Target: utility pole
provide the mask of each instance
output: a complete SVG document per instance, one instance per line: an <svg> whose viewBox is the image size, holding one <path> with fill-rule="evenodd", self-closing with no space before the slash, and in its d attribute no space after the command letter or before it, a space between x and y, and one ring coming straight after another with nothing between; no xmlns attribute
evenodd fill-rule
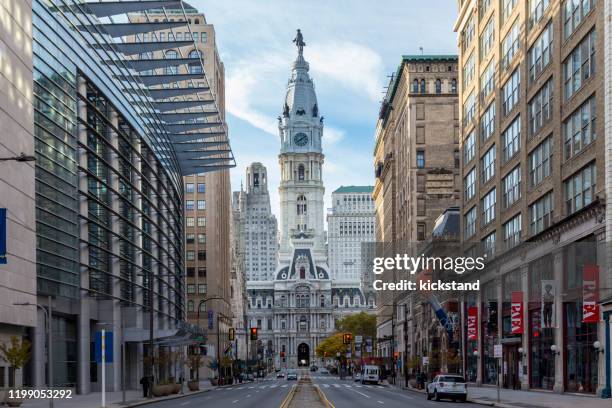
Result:
<svg viewBox="0 0 612 408"><path fill-rule="evenodd" d="M151 383L148 388L149 398L154 398L152 393L154 378L153 380L154 372L154 367L153 363L154 355L154 313L153 309L154 303L153 298L154 294L153 285L153 272L151 271L149 275L149 326L149 354L148 352L150 358L149 363L150 366L149 371Z"/></svg>

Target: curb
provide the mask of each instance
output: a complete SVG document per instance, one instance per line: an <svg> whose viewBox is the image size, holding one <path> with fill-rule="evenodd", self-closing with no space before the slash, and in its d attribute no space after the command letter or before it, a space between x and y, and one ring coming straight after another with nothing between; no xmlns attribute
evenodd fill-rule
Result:
<svg viewBox="0 0 612 408"><path fill-rule="evenodd" d="M327 398L325 394L317 384L314 385L320 398L327 408L335 408L335 407Z"/></svg>
<svg viewBox="0 0 612 408"><path fill-rule="evenodd" d="M118 407L125 408L132 408L146 405L154 403L162 402L171 400L178 399L201 394L209 392L215 389L221 388L225 388L230 387L236 385L234 384L211 388L203 390L194 391L187 393L149 399L142 401L140 401L125 405L120 404L112 404Z"/></svg>
<svg viewBox="0 0 612 408"><path fill-rule="evenodd" d="M285 408L289 407L292 401L297 388L298 384L294 384L289 391L287 395L280 405L280 408Z"/></svg>

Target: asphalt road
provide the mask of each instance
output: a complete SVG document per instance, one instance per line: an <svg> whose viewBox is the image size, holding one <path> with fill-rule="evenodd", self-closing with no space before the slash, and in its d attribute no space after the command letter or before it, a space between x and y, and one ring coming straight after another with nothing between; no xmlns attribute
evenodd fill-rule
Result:
<svg viewBox="0 0 612 408"><path fill-rule="evenodd" d="M203 407L210 408L235 408L242 407L275 408L279 407L291 388L296 382L283 379L278 379L271 377L264 379L258 379L258 381L239 384L234 385L230 387L223 387L192 396L149 404L146 406L153 408L199 408Z"/></svg>
<svg viewBox="0 0 612 408"><path fill-rule="evenodd" d="M401 390L394 387L381 385L363 384L355 382L351 379L340 380L337 376L323 375L315 373L311 373L311 377L314 383L318 385L332 404L337 408L361 408L388 407L433 408L437 407L444 408L460 407L469 408L483 407L481 405L449 401L443 400L439 402L426 400L425 394L416 392Z"/></svg>

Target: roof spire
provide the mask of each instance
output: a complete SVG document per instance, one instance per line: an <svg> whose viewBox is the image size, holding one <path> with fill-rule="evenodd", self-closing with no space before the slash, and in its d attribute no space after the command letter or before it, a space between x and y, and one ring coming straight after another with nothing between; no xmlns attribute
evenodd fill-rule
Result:
<svg viewBox="0 0 612 408"><path fill-rule="evenodd" d="M300 29L298 27L296 37L294 38L292 42L295 43L298 49L298 54L301 56L303 53L303 47L307 45L306 44L303 40L303 36Z"/></svg>

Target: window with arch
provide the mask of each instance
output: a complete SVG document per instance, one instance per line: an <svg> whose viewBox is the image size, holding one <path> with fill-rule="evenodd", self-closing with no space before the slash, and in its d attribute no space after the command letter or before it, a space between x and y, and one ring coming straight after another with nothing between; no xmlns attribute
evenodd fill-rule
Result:
<svg viewBox="0 0 612 408"><path fill-rule="evenodd" d="M298 167L298 180L303 181L305 178L305 170L304 166L300 164Z"/></svg>
<svg viewBox="0 0 612 408"><path fill-rule="evenodd" d="M193 312L194 310L194 302L193 300L189 300L187 303L187 311L189 312Z"/></svg>
<svg viewBox="0 0 612 408"><path fill-rule="evenodd" d="M457 81L456 79L452 79L451 82L451 93L457 93Z"/></svg>
<svg viewBox="0 0 612 408"><path fill-rule="evenodd" d="M300 195L297 199L297 214L300 215L306 215L307 213L307 203L306 198L304 195Z"/></svg>
<svg viewBox="0 0 612 408"><path fill-rule="evenodd" d="M166 66L164 73L167 75L174 75L178 74L178 67L176 66L168 66L167 68ZM168 59L177 59L178 57L178 52L174 50L170 50L165 53L165 58Z"/></svg>
<svg viewBox="0 0 612 408"><path fill-rule="evenodd" d="M202 312L206 312L206 303L204 302L200 302L199 307L199 311Z"/></svg>
<svg viewBox="0 0 612 408"><path fill-rule="evenodd" d="M435 84L435 93L437 94L441 94L442 92L441 84L441 80L440 79L436 79Z"/></svg>
<svg viewBox="0 0 612 408"><path fill-rule="evenodd" d="M199 21L200 20L196 18L194 21L194 25L195 23L196 25L200 23Z"/></svg>
<svg viewBox="0 0 612 408"><path fill-rule="evenodd" d="M419 83L418 79L414 79L413 81L412 88L412 93L418 93L419 89Z"/></svg>
<svg viewBox="0 0 612 408"><path fill-rule="evenodd" d="M322 295L320 297L320 307L325 307L325 297L326 296Z"/></svg>
<svg viewBox="0 0 612 408"><path fill-rule="evenodd" d="M426 93L426 83L425 79L423 79L421 80L421 84L420 93L422 94Z"/></svg>
<svg viewBox="0 0 612 408"><path fill-rule="evenodd" d="M202 66L200 62L198 62L189 65L189 70L190 74L201 74L202 72ZM201 51L197 50L193 50L189 53L188 57L191 58L197 58L201 59L202 57Z"/></svg>

